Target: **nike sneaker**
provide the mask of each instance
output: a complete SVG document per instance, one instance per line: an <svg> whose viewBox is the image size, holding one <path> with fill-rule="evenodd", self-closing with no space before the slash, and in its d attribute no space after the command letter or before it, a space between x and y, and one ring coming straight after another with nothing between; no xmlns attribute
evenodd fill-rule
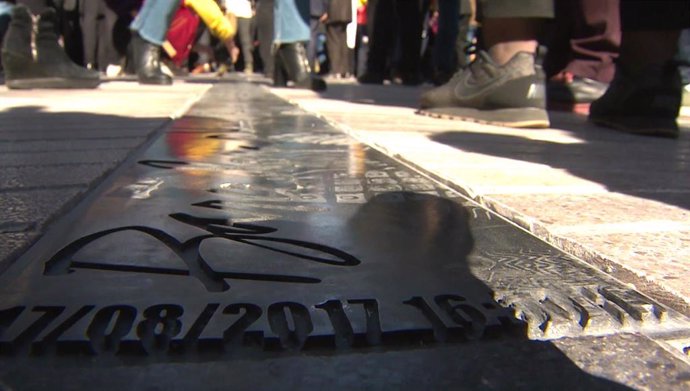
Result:
<svg viewBox="0 0 690 391"><path fill-rule="evenodd" d="M545 78L540 66L536 65L534 53L518 52L512 59L502 66L497 65L485 51L479 51L475 60L469 66L458 71L446 84L422 94L419 114L435 117L456 119L517 128L542 128L550 126L546 108L545 85Z"/></svg>

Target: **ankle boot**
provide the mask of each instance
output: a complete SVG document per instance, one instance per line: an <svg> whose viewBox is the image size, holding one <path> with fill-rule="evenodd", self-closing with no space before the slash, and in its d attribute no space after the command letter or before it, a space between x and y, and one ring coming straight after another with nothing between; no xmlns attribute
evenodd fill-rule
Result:
<svg viewBox="0 0 690 391"><path fill-rule="evenodd" d="M278 49L276 55L276 61L275 68L282 68L290 81L294 82L295 87L311 89L315 91L324 91L327 87L324 80L312 74L306 53L306 49L301 42L282 44Z"/></svg>
<svg viewBox="0 0 690 391"><path fill-rule="evenodd" d="M31 47L32 23L32 18L28 8L21 6L15 6L12 12L12 19L2 47L2 60L5 73L5 81L8 88L13 89L54 88L95 88L100 82L98 73L81 68L71 62L57 42L57 36L55 29L54 17L47 16L42 27L39 23L39 31L40 41L37 36L37 52L42 61L34 60ZM50 32L46 32L46 28L51 28ZM68 64L64 64L66 60Z"/></svg>
<svg viewBox="0 0 690 391"><path fill-rule="evenodd" d="M46 78L35 62L32 53L31 45L32 25L32 18L30 12L25 6L18 5L13 8L11 19L2 48L2 61L5 74L5 79L7 87L11 89L19 89L34 88L33 84Z"/></svg>
<svg viewBox="0 0 690 391"><path fill-rule="evenodd" d="M283 64L279 50L276 50L273 56L273 83L275 87L286 87L288 80L288 76L286 72L286 68Z"/></svg>
<svg viewBox="0 0 690 391"><path fill-rule="evenodd" d="M36 61L38 65L48 77L54 80L54 88L96 88L100 83L100 75L98 71L84 68L72 62L58 42L59 37L57 33L57 15L54 9L48 9L41 13L37 24L36 47L37 56Z"/></svg>
<svg viewBox="0 0 690 391"><path fill-rule="evenodd" d="M160 60L160 47L143 39L137 32L132 32L132 44L134 57L138 79L140 84L166 85L172 84L172 78L162 72Z"/></svg>

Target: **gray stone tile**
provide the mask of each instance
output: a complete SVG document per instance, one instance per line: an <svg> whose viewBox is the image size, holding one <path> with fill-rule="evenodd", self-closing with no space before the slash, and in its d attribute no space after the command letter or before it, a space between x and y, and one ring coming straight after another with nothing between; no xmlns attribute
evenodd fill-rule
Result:
<svg viewBox="0 0 690 391"><path fill-rule="evenodd" d="M68 186L81 185L86 186L112 169L115 164L79 164L81 165L41 166L6 167L0 171L0 190L28 188L49 188L55 186Z"/></svg>
<svg viewBox="0 0 690 391"><path fill-rule="evenodd" d="M0 272L4 271L14 260L21 253L36 239L37 235L34 233L29 232L27 233L23 232L21 233L0 233Z"/></svg>
<svg viewBox="0 0 690 391"><path fill-rule="evenodd" d="M146 139L143 137L133 137L131 138L101 139L84 139L44 140L8 141L0 142L0 153L23 152L52 152L65 151L88 150L120 149L123 148L134 148L142 144Z"/></svg>
<svg viewBox="0 0 690 391"><path fill-rule="evenodd" d="M0 156L0 165L7 167L40 166L92 163L109 163L122 161L131 152L131 148L119 148L121 149L75 151L39 152L5 153Z"/></svg>
<svg viewBox="0 0 690 391"><path fill-rule="evenodd" d="M65 207L72 199L85 191L87 187L79 186L74 186L61 189L53 189L22 191L8 191L0 192L0 208L3 212L2 219L3 222L16 224L27 223L44 222L53 217Z"/></svg>

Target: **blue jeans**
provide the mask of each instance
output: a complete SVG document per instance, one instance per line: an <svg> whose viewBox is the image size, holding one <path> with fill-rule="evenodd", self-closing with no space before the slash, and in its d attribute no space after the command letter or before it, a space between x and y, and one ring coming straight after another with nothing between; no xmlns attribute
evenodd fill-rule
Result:
<svg viewBox="0 0 690 391"><path fill-rule="evenodd" d="M160 46L165 40L169 26L175 13L180 5L180 0L147 0L130 26L130 30L137 32L142 39Z"/></svg>
<svg viewBox="0 0 690 391"><path fill-rule="evenodd" d="M7 15L9 16L14 5L5 1L0 1L0 16Z"/></svg>
<svg viewBox="0 0 690 391"><path fill-rule="evenodd" d="M4 1L0 1L0 45L2 44L4 36L9 26L10 21L11 17L11 11L14 6L13 4L8 3Z"/></svg>
<svg viewBox="0 0 690 391"><path fill-rule="evenodd" d="M280 0L274 2L274 38L273 43L276 44L302 42L308 42L310 39L310 29L309 25L310 13L310 4L309 0Z"/></svg>

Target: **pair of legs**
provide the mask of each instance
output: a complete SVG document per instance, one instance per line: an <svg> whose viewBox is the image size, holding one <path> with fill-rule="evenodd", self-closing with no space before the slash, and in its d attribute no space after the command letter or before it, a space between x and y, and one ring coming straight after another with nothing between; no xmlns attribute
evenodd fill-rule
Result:
<svg viewBox="0 0 690 391"><path fill-rule="evenodd" d="M666 137L677 137L678 131L675 122L680 103L680 80L671 60L677 51L677 44L681 29L690 25L690 3L665 0L622 0L620 5L622 34L621 46L615 79L605 95L592 105L589 117L593 122L627 132ZM491 68L489 79L497 74L506 75L478 95L474 92L472 99L454 94L458 89L458 78L453 79L447 84L422 96L422 112L519 127L537 127L548 126L548 119L540 121L537 115L527 119L519 117L528 111L536 113L543 108L544 95L538 96L540 71L536 66L531 84L525 80L531 75L509 75L517 65L530 66L524 54L535 55L541 18L553 17L553 4L551 0L531 0L518 3L507 0L480 0L483 40L488 55L479 57ZM472 74L473 66L468 67L466 78L483 78L475 64L476 75ZM523 97L527 99L507 99L510 94ZM526 59L518 62L520 56ZM525 79L521 84L519 78Z"/></svg>

